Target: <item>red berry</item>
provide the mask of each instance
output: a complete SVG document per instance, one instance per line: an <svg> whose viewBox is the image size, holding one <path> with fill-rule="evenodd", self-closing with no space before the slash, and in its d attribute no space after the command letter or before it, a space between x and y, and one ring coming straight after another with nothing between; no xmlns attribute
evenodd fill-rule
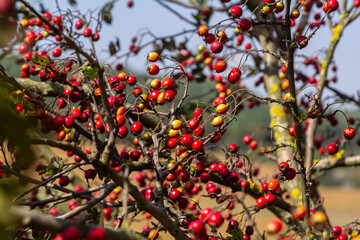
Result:
<svg viewBox="0 0 360 240"><path fill-rule="evenodd" d="M263 209L266 208L266 201L264 197L259 197L256 201L256 203L259 208L259 209Z"/></svg>
<svg viewBox="0 0 360 240"><path fill-rule="evenodd" d="M147 70L150 75L156 75L158 74L160 70L158 66L159 65L153 64L151 65L147 68Z"/></svg>
<svg viewBox="0 0 360 240"><path fill-rule="evenodd" d="M232 153L236 153L238 150L238 146L235 144L230 144L228 148L231 154Z"/></svg>
<svg viewBox="0 0 360 240"><path fill-rule="evenodd" d="M216 62L214 66L214 68L215 72L220 73L226 70L227 66L226 62L221 60L220 60Z"/></svg>
<svg viewBox="0 0 360 240"><path fill-rule="evenodd" d="M18 114L22 111L24 110L24 105L22 104L18 104L15 108L15 112Z"/></svg>
<svg viewBox="0 0 360 240"><path fill-rule="evenodd" d="M91 36L93 41L98 41L100 37L99 33L95 32L97 33L95 33Z"/></svg>
<svg viewBox="0 0 360 240"><path fill-rule="evenodd" d="M189 147L192 145L193 141L193 137L191 135L187 134L183 136L180 140L181 143L186 146Z"/></svg>
<svg viewBox="0 0 360 240"><path fill-rule="evenodd" d="M169 78L165 78L162 83L162 88L165 89L173 89L175 84L174 83L173 79Z"/></svg>
<svg viewBox="0 0 360 240"><path fill-rule="evenodd" d="M255 141L251 141L249 145L250 148L252 149L256 149L257 147L257 142Z"/></svg>
<svg viewBox="0 0 360 240"><path fill-rule="evenodd" d="M248 135L243 138L243 142L246 144L250 144L252 140L250 136Z"/></svg>
<svg viewBox="0 0 360 240"><path fill-rule="evenodd" d="M340 234L337 238L339 240L347 240L348 239L347 235L343 233L344 234Z"/></svg>
<svg viewBox="0 0 360 240"><path fill-rule="evenodd" d="M76 119L80 117L81 116L81 112L80 109L76 108L74 108L73 110L72 108L71 115L72 117Z"/></svg>
<svg viewBox="0 0 360 240"><path fill-rule="evenodd" d="M243 12L241 7L239 6L233 6L230 10L230 15L234 18L240 18Z"/></svg>
<svg viewBox="0 0 360 240"><path fill-rule="evenodd" d="M206 235L206 230L204 222L198 219L194 221L189 224L189 229L192 230L195 235L195 237L201 238Z"/></svg>
<svg viewBox="0 0 360 240"><path fill-rule="evenodd" d="M83 35L87 37L90 37L92 34L92 30L89 28L85 28L83 32Z"/></svg>
<svg viewBox="0 0 360 240"><path fill-rule="evenodd" d="M214 212L213 211L207 219L207 223L212 226L216 228L220 227L223 224L224 220L224 219L221 214L217 211Z"/></svg>
<svg viewBox="0 0 360 240"><path fill-rule="evenodd" d="M285 177L289 180L291 180L295 178L296 174L296 170L293 168L289 168L287 172L285 173Z"/></svg>
<svg viewBox="0 0 360 240"><path fill-rule="evenodd" d="M356 135L356 130L354 128L348 127L350 128L346 128L343 133L345 138L348 140L352 140Z"/></svg>
<svg viewBox="0 0 360 240"><path fill-rule="evenodd" d="M275 179L273 179L269 181L268 184L268 189L275 192L280 188L279 182Z"/></svg>
<svg viewBox="0 0 360 240"><path fill-rule="evenodd" d="M282 226L282 223L280 219L272 219L268 221L266 225L266 231L270 233L277 233L281 230Z"/></svg>
<svg viewBox="0 0 360 240"><path fill-rule="evenodd" d="M164 99L168 102L170 102L174 100L175 96L175 92L172 90L169 90L165 91L164 95Z"/></svg>
<svg viewBox="0 0 360 240"><path fill-rule="evenodd" d="M235 172L231 172L229 175L229 179L233 182L238 182L239 178L238 174Z"/></svg>
<svg viewBox="0 0 360 240"><path fill-rule="evenodd" d="M60 116L56 116L53 118L53 122L56 126L60 126L64 124L64 118Z"/></svg>
<svg viewBox="0 0 360 240"><path fill-rule="evenodd" d="M239 22L238 25L242 30L242 31L246 32L247 31L251 28L251 22L250 20L246 18L242 18Z"/></svg>
<svg viewBox="0 0 360 240"><path fill-rule="evenodd" d="M192 130L196 129L199 125L199 120L200 119L195 118L191 119L188 123L188 127L192 129Z"/></svg>
<svg viewBox="0 0 360 240"><path fill-rule="evenodd" d="M274 194L270 192L266 194L265 197L265 202L269 205L271 205L275 203L276 199L276 198L275 194Z"/></svg>
<svg viewBox="0 0 360 240"><path fill-rule="evenodd" d="M330 155L335 155L339 150L338 146L334 143L330 143L326 148L327 153Z"/></svg>
<svg viewBox="0 0 360 240"><path fill-rule="evenodd" d="M9 14L13 11L14 7L14 1L10 0L2 0L0 3L0 14L4 15L8 15Z"/></svg>
<svg viewBox="0 0 360 240"><path fill-rule="evenodd" d="M204 221L206 221L212 211L212 209L210 208L205 208L205 210L204 208L200 214L200 219Z"/></svg>
<svg viewBox="0 0 360 240"><path fill-rule="evenodd" d="M19 48L19 53L23 54L27 52L28 52L29 49L27 45L26 44L22 44Z"/></svg>
<svg viewBox="0 0 360 240"><path fill-rule="evenodd" d="M221 97L217 97L216 99L215 97L214 103L215 107L217 107L221 104L226 104L226 102L225 98Z"/></svg>
<svg viewBox="0 0 360 240"><path fill-rule="evenodd" d="M290 127L288 131L291 136L294 136L295 134L295 126L291 126L293 127Z"/></svg>
<svg viewBox="0 0 360 240"><path fill-rule="evenodd" d="M129 86L133 86L137 83L137 79L136 76L132 75L129 75L127 79L127 83Z"/></svg>
<svg viewBox="0 0 360 240"><path fill-rule="evenodd" d="M85 178L88 179L93 179L95 176L95 170L93 169L87 169L85 172Z"/></svg>
<svg viewBox="0 0 360 240"><path fill-rule="evenodd" d="M205 37L205 42L209 44L213 43L214 42L216 38L214 34L210 33ZM216 47L215 45L214 47Z"/></svg>
<svg viewBox="0 0 360 240"><path fill-rule="evenodd" d="M176 138L172 138L168 140L167 144L171 149L175 149L178 145L178 140Z"/></svg>
<svg viewBox="0 0 360 240"><path fill-rule="evenodd" d="M126 126L121 126L118 131L118 136L121 138L125 138L128 134L128 130Z"/></svg>
<svg viewBox="0 0 360 240"><path fill-rule="evenodd" d="M57 49L54 49L52 53L54 57L59 57L61 55L62 51L60 48L55 48Z"/></svg>
<svg viewBox="0 0 360 240"><path fill-rule="evenodd" d="M223 46L221 42L217 41L213 41L210 47L211 51L214 53L219 53L223 50Z"/></svg>
<svg viewBox="0 0 360 240"><path fill-rule="evenodd" d="M331 12L335 11L339 8L339 4L337 0L329 0L327 3L327 9L328 7L331 11Z"/></svg>
<svg viewBox="0 0 360 240"><path fill-rule="evenodd" d="M131 127L131 132L133 135L137 135L141 134L143 130L143 126L141 122L134 122Z"/></svg>
<svg viewBox="0 0 360 240"><path fill-rule="evenodd" d="M201 174L200 177L201 182L205 183L209 182L210 178L210 175L207 173L205 172Z"/></svg>
<svg viewBox="0 0 360 240"><path fill-rule="evenodd" d="M288 171L289 169L289 164L286 162L282 162L278 165L278 169L282 172L284 173Z"/></svg>
<svg viewBox="0 0 360 240"><path fill-rule="evenodd" d="M59 98L57 101L57 105L59 108L63 108L66 107L67 103L65 99L63 98Z"/></svg>
<svg viewBox="0 0 360 240"><path fill-rule="evenodd" d="M334 235L340 235L341 231L341 227L339 226L333 226L335 227L331 227L333 228L331 229Z"/></svg>
<svg viewBox="0 0 360 240"><path fill-rule="evenodd" d="M102 228L97 227L90 229L87 235L86 240L106 240L106 234L104 229Z"/></svg>
<svg viewBox="0 0 360 240"><path fill-rule="evenodd" d="M229 74L228 77L228 81L233 84L237 83L240 80L241 76L241 71L237 68L233 68Z"/></svg>
<svg viewBox="0 0 360 240"><path fill-rule="evenodd" d="M169 197L174 201L178 200L181 196L181 192L179 190L175 189L173 189L170 193Z"/></svg>
<svg viewBox="0 0 360 240"><path fill-rule="evenodd" d="M189 171L185 170L184 170L180 172L179 177L180 181L186 182L187 181L190 179L190 175Z"/></svg>
<svg viewBox="0 0 360 240"><path fill-rule="evenodd" d="M198 151L202 151L203 149L203 144L202 140L198 139L194 141L193 141L192 145L192 149Z"/></svg>
<svg viewBox="0 0 360 240"><path fill-rule="evenodd" d="M75 28L77 29L81 29L83 26L83 24L81 20L79 20L75 22Z"/></svg>
<svg viewBox="0 0 360 240"><path fill-rule="evenodd" d="M354 0L354 6L358 8L360 5L360 0Z"/></svg>
<svg viewBox="0 0 360 240"><path fill-rule="evenodd" d="M65 176L61 176L58 181L59 185L63 187L67 186L70 182L70 181L69 177Z"/></svg>
<svg viewBox="0 0 360 240"><path fill-rule="evenodd" d="M261 188L263 192L267 192L268 190L268 183L264 182L263 184L262 182Z"/></svg>
<svg viewBox="0 0 360 240"><path fill-rule="evenodd" d="M246 181L243 181L240 183L241 187L245 189L246 191L250 186L250 185L249 181L245 180Z"/></svg>
<svg viewBox="0 0 360 240"><path fill-rule="evenodd" d="M64 119L64 123L65 127L70 128L72 128L74 124L74 118L71 116L66 116Z"/></svg>
<svg viewBox="0 0 360 240"><path fill-rule="evenodd" d="M81 239L81 235L79 230L75 227L68 227L67 230L66 228L62 234L62 239L65 240L77 240Z"/></svg>
<svg viewBox="0 0 360 240"><path fill-rule="evenodd" d="M307 37L304 36L304 35L300 35L297 37L297 41L300 46L301 49L306 47L308 45L308 41Z"/></svg>

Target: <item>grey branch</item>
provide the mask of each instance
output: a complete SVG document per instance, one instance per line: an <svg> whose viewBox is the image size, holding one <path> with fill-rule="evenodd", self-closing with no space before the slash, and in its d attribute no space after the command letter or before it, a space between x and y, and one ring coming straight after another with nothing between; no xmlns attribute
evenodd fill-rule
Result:
<svg viewBox="0 0 360 240"><path fill-rule="evenodd" d="M37 229L45 231L49 231L53 233L61 233L67 228L71 226L77 227L80 231L83 237L85 237L87 232L92 228L97 226L88 224L81 224L73 221L67 220L63 220L47 215L35 212L22 209L18 207L12 207L9 212L9 219L15 220L15 222L19 223L24 227L33 227ZM129 229L118 231L111 230L109 229L105 229L107 239L127 240L140 239L144 239L139 235L134 233Z"/></svg>

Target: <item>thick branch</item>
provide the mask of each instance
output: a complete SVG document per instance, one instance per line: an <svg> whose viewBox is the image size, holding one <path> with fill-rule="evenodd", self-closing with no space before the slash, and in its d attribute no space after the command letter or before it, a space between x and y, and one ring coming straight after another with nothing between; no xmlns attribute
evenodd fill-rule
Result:
<svg viewBox="0 0 360 240"><path fill-rule="evenodd" d="M339 167L346 167L359 166L360 164L360 155L355 155L357 156L350 156L341 158L336 160L331 158L327 159L319 160L320 161L313 169L314 172L319 171L324 171Z"/></svg>
<svg viewBox="0 0 360 240"><path fill-rule="evenodd" d="M94 225L86 224L81 224L73 221L67 220L63 220L47 215L25 210L17 207L15 209L14 207L10 209L9 214L10 220L12 217L14 221L21 224L24 227L30 227L45 231L49 231L53 233L61 233L67 228L71 226L75 226L80 230L83 237L85 237L87 232L92 228L97 227ZM105 229L107 239L127 240L132 239L141 239L140 235L133 233L128 227L128 229L120 231Z"/></svg>

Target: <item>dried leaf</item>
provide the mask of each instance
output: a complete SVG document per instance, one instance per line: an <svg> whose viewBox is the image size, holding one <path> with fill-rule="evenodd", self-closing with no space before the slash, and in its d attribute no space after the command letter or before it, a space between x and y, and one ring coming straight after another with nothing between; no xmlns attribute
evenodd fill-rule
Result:
<svg viewBox="0 0 360 240"><path fill-rule="evenodd" d="M117 51L114 43L112 42L110 42L109 47L109 51L111 56L115 55Z"/></svg>

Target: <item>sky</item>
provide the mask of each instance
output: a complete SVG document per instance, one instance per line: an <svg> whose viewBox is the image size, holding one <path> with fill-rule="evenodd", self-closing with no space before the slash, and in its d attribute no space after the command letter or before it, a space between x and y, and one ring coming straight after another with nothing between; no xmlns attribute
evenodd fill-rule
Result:
<svg viewBox="0 0 360 240"><path fill-rule="evenodd" d="M127 7L127 0L118 0L112 12L113 20L112 25L104 25L99 40L96 44L96 49L108 49L109 40L114 40L117 35L120 39L121 47L121 52L126 52L130 44L130 39L138 33L146 29L150 29L157 36L165 36L195 28L185 22L163 7L154 0L134 0L134 5L131 9ZM360 78L357 71L360 67L360 18L347 28L335 52L335 59L338 66L337 76L339 80L335 86L342 91L348 94L357 94L357 90L360 89ZM298 53L305 54L315 54L325 50L329 44L330 32L328 26L323 26L316 34L307 47ZM145 72L148 65L146 61L146 55L152 49L148 48L148 50L141 51L137 56L131 58L125 65L132 70L136 72ZM106 1L102 0L77 0L78 4L77 8L83 12L90 10L99 10ZM193 46L194 50L203 41L195 34L191 34L189 40L194 42ZM176 9L183 15L191 19L189 11L184 8L180 8L175 5L168 4ZM53 11L56 10L55 0L41 1ZM97 50L98 54L101 60L107 62L113 62L112 59L107 59L106 52ZM214 19L213 24L226 17L226 14L217 14ZM69 6L65 0L59 0L60 8L68 8ZM338 17L338 13L332 13L334 17L335 22ZM210 1L209 2L216 5L218 0ZM32 0L35 4L40 2L40 0ZM319 58L324 57L324 54L320 54ZM121 59L119 62L123 63Z"/></svg>

